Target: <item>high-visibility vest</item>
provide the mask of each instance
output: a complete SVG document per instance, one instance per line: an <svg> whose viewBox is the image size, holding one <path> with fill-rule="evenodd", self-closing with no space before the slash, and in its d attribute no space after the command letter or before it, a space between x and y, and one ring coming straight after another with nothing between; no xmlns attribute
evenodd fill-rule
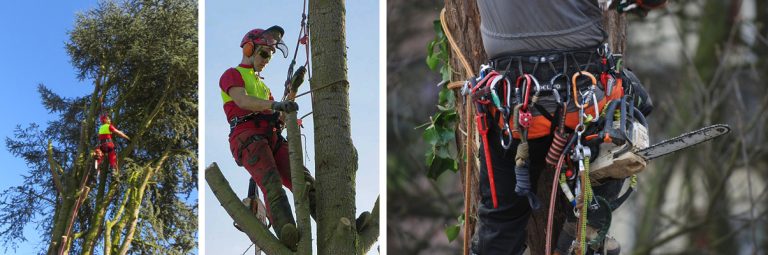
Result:
<svg viewBox="0 0 768 255"><path fill-rule="evenodd" d="M99 127L98 134L101 135L111 135L112 133L110 129L110 125L108 122L107 124L103 124Z"/></svg>
<svg viewBox="0 0 768 255"><path fill-rule="evenodd" d="M240 73L243 80L246 93L246 95L252 96L264 100L269 100L270 90L263 82L261 79L256 76L255 72L252 68L238 67L234 68ZM221 96L224 104L225 104L233 100L225 91L221 91Z"/></svg>

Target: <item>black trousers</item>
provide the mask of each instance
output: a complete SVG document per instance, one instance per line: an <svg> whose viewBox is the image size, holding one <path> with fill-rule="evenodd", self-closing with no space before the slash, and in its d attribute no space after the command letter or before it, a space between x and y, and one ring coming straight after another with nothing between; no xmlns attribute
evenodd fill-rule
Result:
<svg viewBox="0 0 768 255"><path fill-rule="evenodd" d="M484 255L508 254L513 255L522 254L525 249L526 229L531 210L527 197L515 194L515 156L519 140L515 140L510 148L506 150L500 145L498 128L491 127L488 134L488 139L498 203L498 208L493 208L493 204L483 145L481 145L479 154L480 162L480 186L481 203L478 210L479 221L479 229L477 235L477 242L473 248L474 253ZM533 191L536 190L538 178L546 165L545 157L553 138L548 136L529 141L530 161L530 179Z"/></svg>

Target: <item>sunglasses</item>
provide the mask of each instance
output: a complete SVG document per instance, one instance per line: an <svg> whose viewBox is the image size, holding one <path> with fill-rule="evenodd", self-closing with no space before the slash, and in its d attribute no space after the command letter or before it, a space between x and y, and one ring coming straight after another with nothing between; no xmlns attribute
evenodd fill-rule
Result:
<svg viewBox="0 0 768 255"><path fill-rule="evenodd" d="M263 58L266 59L270 59L272 56L272 51L268 50L259 50L258 54Z"/></svg>

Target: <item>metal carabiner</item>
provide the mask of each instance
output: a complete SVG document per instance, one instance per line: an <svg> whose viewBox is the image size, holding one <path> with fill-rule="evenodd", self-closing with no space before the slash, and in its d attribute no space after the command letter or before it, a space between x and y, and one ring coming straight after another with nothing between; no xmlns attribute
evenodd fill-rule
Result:
<svg viewBox="0 0 768 255"><path fill-rule="evenodd" d="M510 148L513 141L513 136L512 131L509 125L509 121L505 119L503 128L501 131L500 138L501 144L504 149L508 149ZM507 109L506 113L501 113L504 114L508 114L509 111ZM505 133L506 130L506 135Z"/></svg>
<svg viewBox="0 0 768 255"><path fill-rule="evenodd" d="M510 112L512 108L511 103L512 86L510 80L506 76L502 75L498 77L503 79L503 81L506 87L505 88L506 95L504 95L506 99L503 106L498 107L500 111L503 123L503 127L501 131L500 138L501 144L504 149L510 149L513 139L512 131L509 125L509 120ZM495 93L495 82L493 86Z"/></svg>
<svg viewBox="0 0 768 255"><path fill-rule="evenodd" d="M572 90L574 102L575 105L580 108L582 108L585 106L579 104L579 100L577 98L577 78L582 75L587 77L591 79L592 83L591 88L593 91L595 87L596 89L597 80L594 75L587 71L580 71L573 74L572 79Z"/></svg>
<svg viewBox="0 0 768 255"><path fill-rule="evenodd" d="M555 85L555 81L559 78L560 78L564 77L562 73L557 73L550 79L549 84L549 85L558 105L562 105L562 99L560 94L559 93L559 89L561 89L561 86L557 86ZM566 82L567 84L567 79Z"/></svg>
<svg viewBox="0 0 768 255"><path fill-rule="evenodd" d="M596 93L592 92L591 95L593 103L593 108L595 112L595 116L591 122L595 123L596 122L599 120L600 116L599 107L598 102L596 97Z"/></svg>
<svg viewBox="0 0 768 255"><path fill-rule="evenodd" d="M490 88L491 90L492 100L494 104L497 108L502 108L500 100L496 91L496 84L504 77L501 75L496 75L491 82Z"/></svg>
<svg viewBox="0 0 768 255"><path fill-rule="evenodd" d="M525 74L530 77L531 80L533 80L533 82L535 85L535 90L534 88L535 94L534 92L534 97L537 97L539 95L541 88L541 87L538 81L534 76L530 74Z"/></svg>

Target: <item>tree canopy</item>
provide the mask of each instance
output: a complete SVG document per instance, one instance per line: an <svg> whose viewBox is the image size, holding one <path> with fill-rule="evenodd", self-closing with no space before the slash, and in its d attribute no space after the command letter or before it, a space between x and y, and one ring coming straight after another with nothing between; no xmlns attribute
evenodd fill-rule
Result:
<svg viewBox="0 0 768 255"><path fill-rule="evenodd" d="M59 253L62 236L71 236L64 250L90 255L97 249L104 249L104 254L112 253L185 254L196 248L197 216L197 87L197 2L193 0L141 1L127 0L122 1L100 1L97 7L77 14L76 21L65 45L79 79L92 81L93 93L73 98L62 97L41 83L38 88L44 106L54 118L46 123L38 123L17 127L13 137L6 138L6 146L14 155L25 160L29 169L22 184L6 189L0 196L0 236L3 247L14 249L26 240L23 230L33 226L40 234L44 243L50 243L47 254ZM130 136L131 140L115 139L121 173L120 182L105 174L106 164L100 166L102 174L97 177L90 151L100 143L97 138L98 116L103 113L111 116L114 125ZM71 235L65 232L71 217L73 220ZM75 205L82 194L81 206ZM83 181L90 188L84 190Z"/></svg>

